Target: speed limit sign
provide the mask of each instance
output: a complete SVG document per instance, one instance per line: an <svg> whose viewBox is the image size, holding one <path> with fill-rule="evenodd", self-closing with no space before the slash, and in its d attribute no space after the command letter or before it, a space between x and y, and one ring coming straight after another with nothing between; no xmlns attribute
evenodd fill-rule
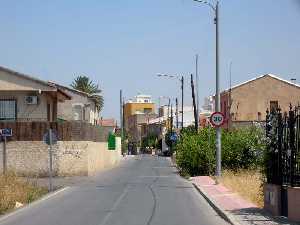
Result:
<svg viewBox="0 0 300 225"><path fill-rule="evenodd" d="M215 127L219 127L223 125L225 121L225 117L223 113L221 112L215 112L211 115L210 120L211 124Z"/></svg>

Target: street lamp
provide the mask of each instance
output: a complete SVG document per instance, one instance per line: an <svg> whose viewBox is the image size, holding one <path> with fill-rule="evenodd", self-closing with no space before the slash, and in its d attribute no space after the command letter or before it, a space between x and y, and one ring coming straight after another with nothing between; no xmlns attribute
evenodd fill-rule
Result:
<svg viewBox="0 0 300 225"><path fill-rule="evenodd" d="M168 99L170 102L170 97L164 96L159 96L158 98L159 104L158 113L159 117L160 131L162 135L161 119L160 109L161 107L161 99ZM168 120L169 115L169 111L167 117ZM164 121L164 118L163 119Z"/></svg>
<svg viewBox="0 0 300 225"><path fill-rule="evenodd" d="M156 75L159 77L174 78L179 79L181 83L181 99L182 103L181 101L182 114L181 118L182 122L182 129L183 127L183 115L184 111L183 113L184 99L184 78L182 75L181 77L176 75L160 74L160 73Z"/></svg>
<svg viewBox="0 0 300 225"><path fill-rule="evenodd" d="M215 110L220 113L220 99L219 80L219 14L219 1L217 1L215 6L209 2L201 0L194 0L195 2L202 3L207 5L212 9L215 14L214 22L216 26L216 87L215 106ZM216 169L216 176L219 177L221 176L221 128L217 126L216 131L216 158L217 162Z"/></svg>

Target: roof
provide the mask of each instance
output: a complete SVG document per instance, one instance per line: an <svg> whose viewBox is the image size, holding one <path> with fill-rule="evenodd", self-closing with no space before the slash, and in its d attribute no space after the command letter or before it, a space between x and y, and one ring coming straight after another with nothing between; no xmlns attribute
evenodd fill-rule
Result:
<svg viewBox="0 0 300 225"><path fill-rule="evenodd" d="M41 80L29 75L25 74L9 69L2 66L0 66L0 70L23 78L34 81L43 85L49 86L54 88L56 87L52 85L45 81Z"/></svg>
<svg viewBox="0 0 300 225"><path fill-rule="evenodd" d="M13 75L21 77L25 79L30 80L43 85L49 87L53 88L53 91L56 91L60 93L66 97L68 98L66 99L71 99L71 96L69 95L65 92L51 83L42 80L34 77L30 75L25 74L9 69L2 66L0 66L0 71L3 71Z"/></svg>
<svg viewBox="0 0 300 225"><path fill-rule="evenodd" d="M94 94L90 94L79 90L74 89L70 87L65 86L52 81L48 81L48 83L57 87L64 88L62 89L67 89L67 90L78 94L83 95L94 100L94 99L98 97L99 95Z"/></svg>
<svg viewBox="0 0 300 225"><path fill-rule="evenodd" d="M293 83L287 80L281 78L273 74L265 74L263 75L262 75L252 79L239 84L232 87L231 86L231 90L235 89L252 82L266 77L270 77L274 79L278 80L287 84L294 86L298 88L300 88L300 85L296 84ZM228 88L221 92L223 93L229 91L230 89Z"/></svg>
<svg viewBox="0 0 300 225"><path fill-rule="evenodd" d="M116 126L116 122L115 119L111 118L107 119L100 119L99 121L99 125L101 126L110 127L114 127Z"/></svg>

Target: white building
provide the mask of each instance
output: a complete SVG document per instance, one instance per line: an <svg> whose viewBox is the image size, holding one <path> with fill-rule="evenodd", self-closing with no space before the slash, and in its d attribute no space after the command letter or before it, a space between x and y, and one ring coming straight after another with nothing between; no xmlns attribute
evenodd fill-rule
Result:
<svg viewBox="0 0 300 225"><path fill-rule="evenodd" d="M183 109L183 126L186 127L191 126L189 125L194 125L194 114L193 107L191 106L184 106ZM150 125L152 123L161 123L167 120L169 113L169 118L171 115L171 107L169 107L166 105L162 106L161 106L159 110L159 117L151 120L149 121ZM178 127L182 127L182 116L181 107L179 107L178 110ZM173 106L172 108L173 116L173 126L176 127L177 123L176 111L176 107Z"/></svg>
<svg viewBox="0 0 300 225"><path fill-rule="evenodd" d="M128 102L129 103L152 103L152 96L150 95L137 94L139 95L135 96L134 97L133 101L131 98Z"/></svg>

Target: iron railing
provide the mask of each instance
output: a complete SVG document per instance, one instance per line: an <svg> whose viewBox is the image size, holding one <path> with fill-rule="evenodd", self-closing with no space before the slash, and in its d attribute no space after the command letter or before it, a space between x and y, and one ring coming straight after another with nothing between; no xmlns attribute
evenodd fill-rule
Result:
<svg viewBox="0 0 300 225"><path fill-rule="evenodd" d="M267 182L280 185L285 185L294 187L296 186L300 187L300 105L293 108L290 104L290 109L288 113L282 113L280 109L270 111L272 112L267 111L266 122L266 134L268 142L266 151L266 174Z"/></svg>

